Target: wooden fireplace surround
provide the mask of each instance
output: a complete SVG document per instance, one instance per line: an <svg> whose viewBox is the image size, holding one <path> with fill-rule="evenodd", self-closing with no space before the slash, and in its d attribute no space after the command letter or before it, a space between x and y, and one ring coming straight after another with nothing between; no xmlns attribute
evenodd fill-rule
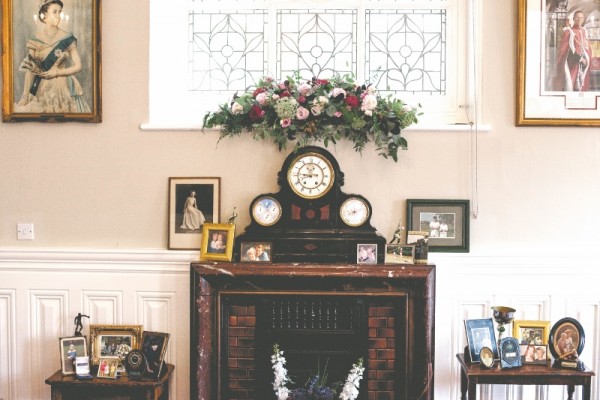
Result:
<svg viewBox="0 0 600 400"><path fill-rule="evenodd" d="M222 299L232 295L256 295L260 296L315 293L336 296L361 296L376 299L382 299L398 306L394 312L396 317L402 320L396 322L396 330L402 329L396 336L394 367L391 378L395 386L394 400L433 400L435 293L435 265L398 265L304 264L288 263L284 264L222 263L199 262L191 264L191 314L190 399L215 400L228 400L222 385L227 379L222 376L223 367L228 361L222 351ZM367 398L379 398L371 393L371 386L377 386L370 380L368 360L365 381L361 383L361 391L369 390ZM375 335L378 329L372 329Z"/></svg>

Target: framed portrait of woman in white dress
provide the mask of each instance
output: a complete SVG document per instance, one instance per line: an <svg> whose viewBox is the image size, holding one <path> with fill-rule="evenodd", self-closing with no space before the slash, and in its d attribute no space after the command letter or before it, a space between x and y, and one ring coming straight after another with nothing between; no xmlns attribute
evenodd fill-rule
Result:
<svg viewBox="0 0 600 400"><path fill-rule="evenodd" d="M2 117L4 122L31 121L68 121L101 122L101 63L100 0L2 0L3 20L2 46L3 82Z"/></svg>

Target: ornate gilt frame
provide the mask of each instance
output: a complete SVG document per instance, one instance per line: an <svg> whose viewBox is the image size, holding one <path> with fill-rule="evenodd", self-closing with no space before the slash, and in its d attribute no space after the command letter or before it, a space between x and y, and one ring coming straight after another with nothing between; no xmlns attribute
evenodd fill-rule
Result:
<svg viewBox="0 0 600 400"><path fill-rule="evenodd" d="M224 224L204 223L202 231L201 260L231 261L233 252L235 228L235 224ZM225 247L222 252L209 252L209 244L213 232L218 233L226 233L225 243Z"/></svg>
<svg viewBox="0 0 600 400"><path fill-rule="evenodd" d="M121 336L131 336L131 345L132 349L140 348L139 347L141 340L143 329L142 325L116 325L92 324L89 326L90 338L90 365L98 365L100 357L102 358L100 345L102 336L112 335Z"/></svg>
<svg viewBox="0 0 600 400"><path fill-rule="evenodd" d="M100 123L102 119L101 104L101 0L79 0L75 2L63 0L65 14L73 13L70 18L61 21L61 27L66 31L74 34L83 69L76 74L83 90L83 96L90 108L90 112L75 112L63 113L41 112L24 112L15 110L15 105L21 100L24 90L25 73L19 70L22 62L27 56L26 42L40 26L38 14L40 2L35 1L2 0L2 64L3 68L2 75L3 84L2 103L2 121L7 122L32 121L44 122L75 121Z"/></svg>

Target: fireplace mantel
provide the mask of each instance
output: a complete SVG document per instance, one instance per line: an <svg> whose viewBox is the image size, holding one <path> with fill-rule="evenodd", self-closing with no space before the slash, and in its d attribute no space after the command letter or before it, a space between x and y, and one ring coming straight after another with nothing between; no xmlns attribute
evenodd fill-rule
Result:
<svg viewBox="0 0 600 400"><path fill-rule="evenodd" d="M191 263L191 399L224 400L243 398L252 399L256 389L249 386L238 391L239 383L232 384L233 375L246 374L245 386L251 385L254 376L254 347L239 362L231 355L235 352L228 347L232 341L227 332L234 330L229 324L237 319L226 307L238 310L248 302L251 310L257 302L269 297L294 296L318 296L322 298L359 298L368 305L368 327L367 370L360 392L369 390L369 397L363 394L361 398L373 397L371 391L381 390L398 400L433 399L435 293L435 267L431 265L387 265L320 264ZM390 349L379 349L376 344L388 341ZM256 317L239 317L251 325ZM254 325L244 331L250 336L255 333ZM247 365L248 372L238 370L241 364ZM375 366L385 369L386 361L388 371L377 371ZM249 337L245 341L252 344L255 338ZM380 381L385 374L388 380ZM389 327L381 327L388 321ZM389 358L383 361L376 357ZM386 398L376 394L375 398ZM384 340L377 335L386 336Z"/></svg>

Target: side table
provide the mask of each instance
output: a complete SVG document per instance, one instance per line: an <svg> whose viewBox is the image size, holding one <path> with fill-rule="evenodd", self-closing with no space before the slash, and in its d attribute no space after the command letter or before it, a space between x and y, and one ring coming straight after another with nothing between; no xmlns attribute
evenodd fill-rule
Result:
<svg viewBox="0 0 600 400"><path fill-rule="evenodd" d="M465 361L464 354L460 353L456 355L461 367L461 400L476 400L476 384L506 384L529 385L567 385L568 399L572 400L576 384L582 386L582 400L590 400L591 392L591 378L596 375L590 370L580 371L564 369L551 368L550 361L545 365L525 365L519 368L507 369L500 369L497 362L495 367L491 369L482 368L479 363L470 363Z"/></svg>
<svg viewBox="0 0 600 400"><path fill-rule="evenodd" d="M95 377L88 380L78 380L75 375L69 375L63 376L60 370L45 380L45 383L51 386L51 400L92 400L98 398L110 398L114 396L120 399L126 398L130 400L167 400L169 397L169 381L174 369L173 364L166 364L167 370L160 379L144 378L137 380L129 379L126 375L115 379L99 378Z"/></svg>

